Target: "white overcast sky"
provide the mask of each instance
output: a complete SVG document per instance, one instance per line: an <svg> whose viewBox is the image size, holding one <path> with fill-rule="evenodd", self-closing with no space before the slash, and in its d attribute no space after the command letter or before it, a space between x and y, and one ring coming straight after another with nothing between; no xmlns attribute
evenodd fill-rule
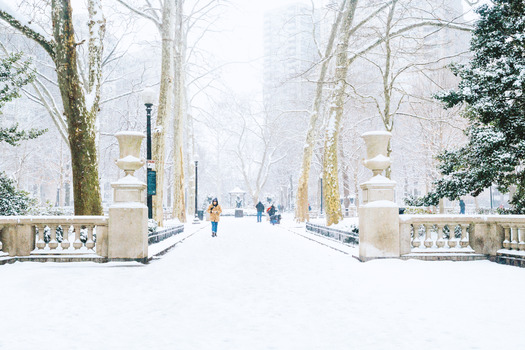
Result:
<svg viewBox="0 0 525 350"><path fill-rule="evenodd" d="M206 44L218 59L223 62L236 62L224 68L226 82L234 91L250 93L261 89L263 45L263 30L264 12L293 3L312 3L308 0L230 0L231 4L221 17L217 25L221 30L220 34L210 36Z"/></svg>

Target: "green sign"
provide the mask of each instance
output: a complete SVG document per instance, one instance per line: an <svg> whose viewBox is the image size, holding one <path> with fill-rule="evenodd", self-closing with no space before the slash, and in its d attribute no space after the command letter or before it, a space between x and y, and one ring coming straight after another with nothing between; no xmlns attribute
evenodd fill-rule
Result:
<svg viewBox="0 0 525 350"><path fill-rule="evenodd" d="M156 171L155 171L148 169L147 176L147 194L150 195L156 195Z"/></svg>

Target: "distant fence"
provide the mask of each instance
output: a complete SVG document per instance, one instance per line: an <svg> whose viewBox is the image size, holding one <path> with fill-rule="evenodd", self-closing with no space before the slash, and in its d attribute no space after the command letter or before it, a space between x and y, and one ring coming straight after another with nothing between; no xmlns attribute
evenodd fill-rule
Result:
<svg viewBox="0 0 525 350"><path fill-rule="evenodd" d="M177 226L169 227L161 230L149 233L148 238L148 243L149 245L153 244L158 243L172 236L183 232L184 230L184 225L179 225Z"/></svg>
<svg viewBox="0 0 525 350"><path fill-rule="evenodd" d="M332 238L339 241L343 243L352 244L359 244L359 237L358 233L354 232L350 232L332 228L307 222L306 225L306 231L317 234Z"/></svg>

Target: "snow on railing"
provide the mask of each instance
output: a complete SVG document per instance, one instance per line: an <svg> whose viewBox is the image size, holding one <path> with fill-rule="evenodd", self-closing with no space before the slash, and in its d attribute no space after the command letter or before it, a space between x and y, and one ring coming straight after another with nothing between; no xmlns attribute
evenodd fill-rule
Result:
<svg viewBox="0 0 525 350"><path fill-rule="evenodd" d="M18 216L16 217L0 217L0 227L3 227L2 235L2 239L7 241L9 246L17 249L16 255L51 254L95 254L97 236L102 237L107 235L108 218L103 216Z"/></svg>
<svg viewBox="0 0 525 350"><path fill-rule="evenodd" d="M158 243L174 235L184 232L184 225L180 225L171 227L149 233L148 238L148 244L150 245L156 243Z"/></svg>
<svg viewBox="0 0 525 350"><path fill-rule="evenodd" d="M316 233L328 237L335 239L343 243L347 243L356 244L359 242L359 235L353 232L349 232L320 225L314 224L307 222L306 225L306 231Z"/></svg>
<svg viewBox="0 0 525 350"><path fill-rule="evenodd" d="M510 254L525 250L525 215L519 215L400 215L400 230L402 242L410 242L410 252L475 252L491 255L496 253L500 253L503 248Z"/></svg>
<svg viewBox="0 0 525 350"><path fill-rule="evenodd" d="M55 254L72 253L77 254L86 253L91 254L95 253L95 249L97 233L107 230L107 218L100 216L72 216L70 217L59 217L39 219L34 219L32 224L36 235L36 239L35 250L31 253L38 254Z"/></svg>

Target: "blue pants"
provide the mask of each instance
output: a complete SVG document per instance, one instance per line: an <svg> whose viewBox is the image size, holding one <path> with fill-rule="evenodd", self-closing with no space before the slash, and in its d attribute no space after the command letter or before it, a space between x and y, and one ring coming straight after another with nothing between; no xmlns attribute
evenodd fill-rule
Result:
<svg viewBox="0 0 525 350"><path fill-rule="evenodd" d="M217 232L218 222L213 222L213 221L211 222L212 228L212 232L216 232L215 233Z"/></svg>
<svg viewBox="0 0 525 350"><path fill-rule="evenodd" d="M258 210L257 215L257 222L261 222L262 220L262 212L259 212Z"/></svg>

